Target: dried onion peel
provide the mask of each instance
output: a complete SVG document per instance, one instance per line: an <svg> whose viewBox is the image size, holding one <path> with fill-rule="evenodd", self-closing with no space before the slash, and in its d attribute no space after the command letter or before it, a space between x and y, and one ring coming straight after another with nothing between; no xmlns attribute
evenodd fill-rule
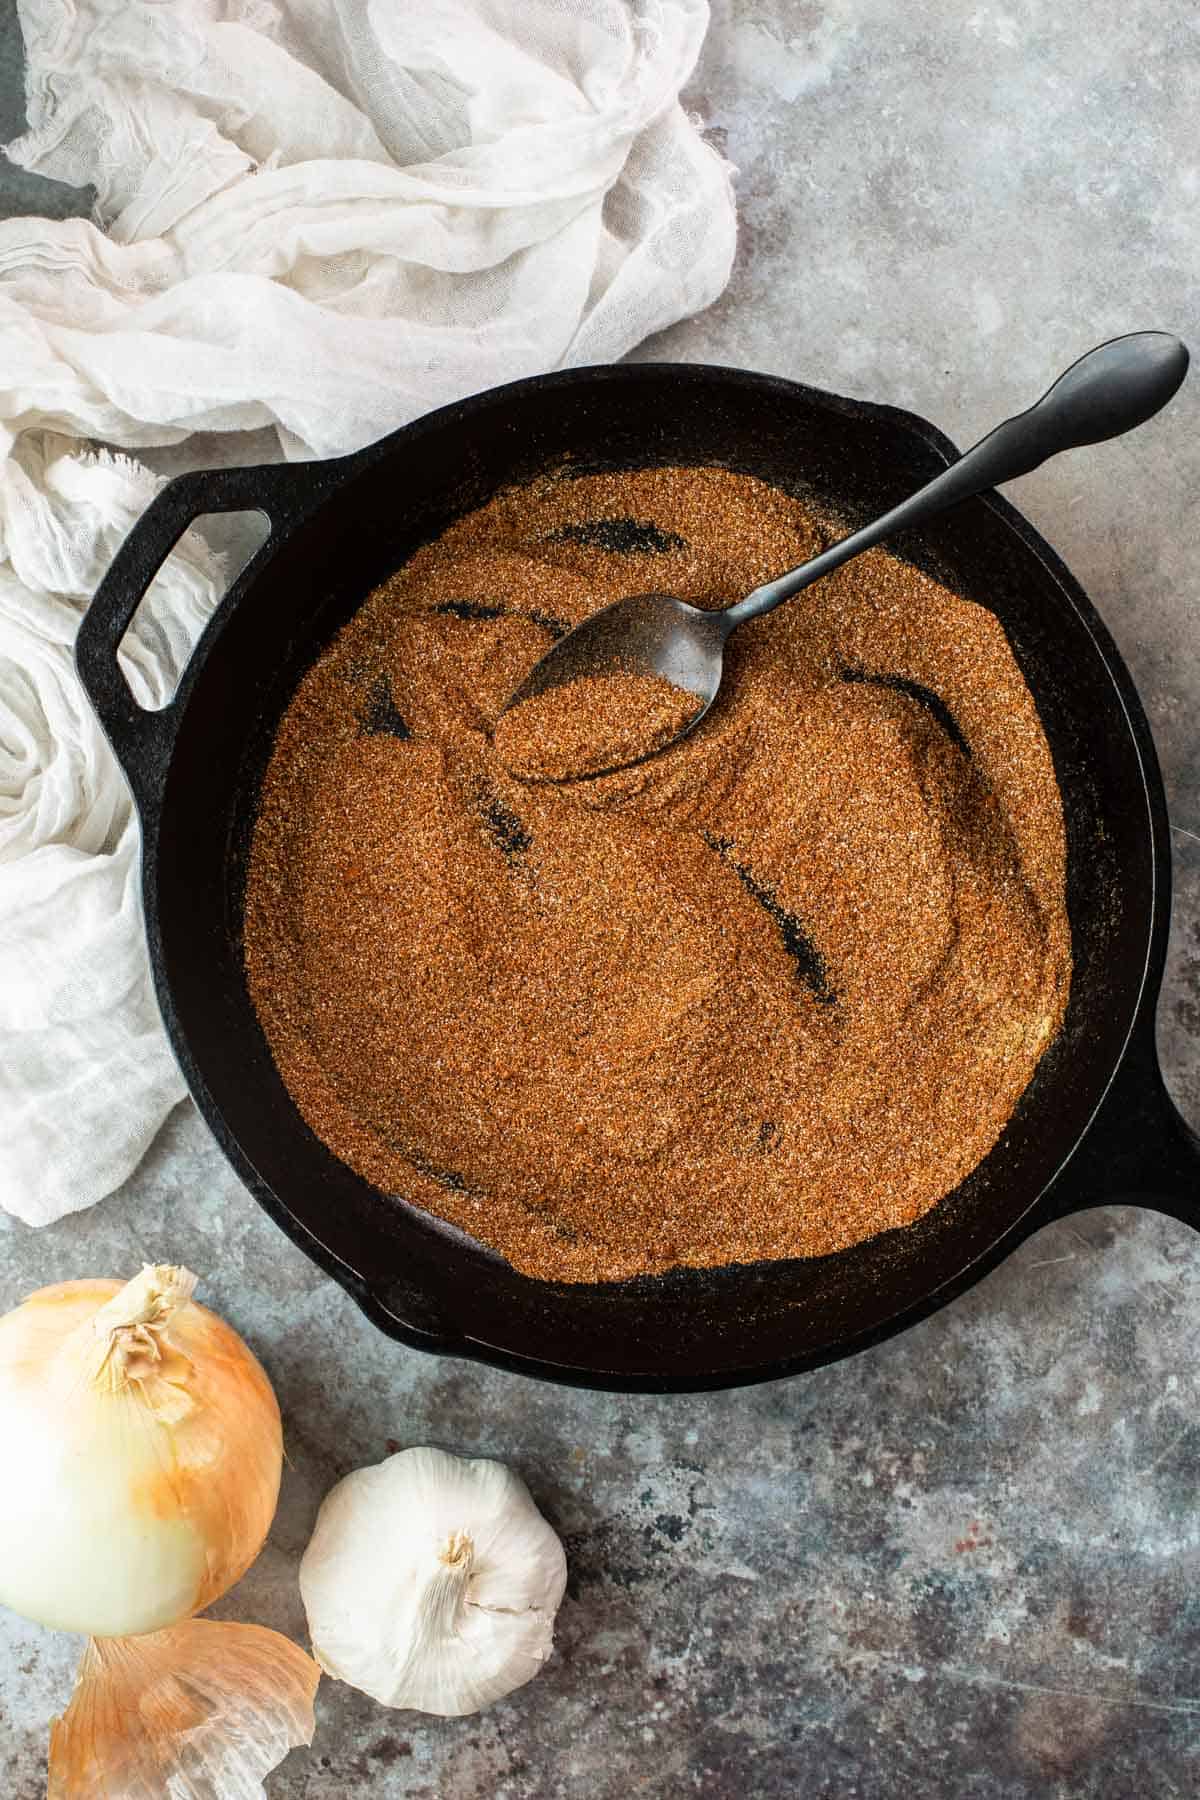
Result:
<svg viewBox="0 0 1200 1800"><path fill-rule="evenodd" d="M312 1741L313 1701L320 1671L309 1656L278 1633L256 1626L196 1619L144 1637L91 1640L81 1662L76 1691L66 1714L51 1727L49 1800L164 1800L252 1800L262 1793L261 1781L295 1745Z"/></svg>

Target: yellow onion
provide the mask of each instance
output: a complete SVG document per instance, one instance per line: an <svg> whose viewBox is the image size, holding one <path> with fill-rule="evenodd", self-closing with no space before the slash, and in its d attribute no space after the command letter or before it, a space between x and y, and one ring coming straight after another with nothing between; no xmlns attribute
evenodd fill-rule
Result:
<svg viewBox="0 0 1200 1800"><path fill-rule="evenodd" d="M312 1740L316 1664L288 1640L255 1627L191 1620L235 1583L259 1553L274 1515L283 1463L279 1408L266 1374L236 1331L191 1298L197 1279L181 1267L147 1265L133 1281L79 1280L40 1290L0 1320L0 1436L8 1455L0 1490L0 1601L43 1625L89 1634L72 1704L52 1736L51 1794L119 1798L215 1791L249 1793L292 1743ZM195 1765L202 1783L220 1772L223 1785L191 1787Z"/></svg>

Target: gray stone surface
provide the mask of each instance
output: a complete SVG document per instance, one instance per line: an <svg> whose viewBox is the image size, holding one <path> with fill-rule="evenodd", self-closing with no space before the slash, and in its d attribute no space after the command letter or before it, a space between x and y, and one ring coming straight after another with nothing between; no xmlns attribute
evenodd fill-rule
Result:
<svg viewBox="0 0 1200 1800"><path fill-rule="evenodd" d="M513 1461L567 1539L572 1575L554 1659L538 1682L479 1718L447 1723L385 1713L341 1685L323 1684L314 1750L295 1754L269 1784L274 1800L338 1800L351 1793L449 1800L622 1800L629 1795L885 1800L898 1793L979 1799L1192 1795L1200 1778L1199 1243L1184 1227L1134 1209L1099 1209L1041 1233L972 1293L893 1344L810 1377L733 1395L647 1399L578 1394L387 1344L256 1210L185 1105L123 1193L38 1235L0 1217L0 1307L50 1277L130 1269L142 1254L180 1257L205 1274L204 1297L238 1324L264 1356L284 1404L290 1462L268 1551L221 1611L303 1633L294 1572L321 1494L340 1473L401 1443L432 1441ZM1200 41L1191 10L1144 0L1099 0L1086 14L1045 1L720 0L692 97L741 169L742 249L727 297L641 352L759 366L924 411L963 443L1038 393L1049 374L1094 339L1146 324L1169 326L1200 344L1200 175L1194 124ZM1200 378L1167 415L1138 438L1078 455L1031 476L1014 496L1084 580L1135 668L1171 785L1178 881L1172 961L1159 1019L1164 1065L1183 1108L1200 1124L1200 773L1196 493L1200 486ZM18 1800L43 1792L46 1721L68 1694L75 1644L0 1614L0 1793ZM8 208L30 210L33 188L5 182Z"/></svg>

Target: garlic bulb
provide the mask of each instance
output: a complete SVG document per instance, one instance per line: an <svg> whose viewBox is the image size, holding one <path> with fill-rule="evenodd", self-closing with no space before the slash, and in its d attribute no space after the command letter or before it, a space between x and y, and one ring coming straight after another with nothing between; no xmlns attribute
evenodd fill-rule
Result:
<svg viewBox="0 0 1200 1800"><path fill-rule="evenodd" d="M325 1670L388 1705L453 1717L477 1711L533 1678L551 1651L554 1618L565 1588L566 1566L561 1542L535 1506L521 1479L501 1464L424 1447L409 1449L345 1477L326 1498L300 1568L300 1584L316 1658Z"/></svg>

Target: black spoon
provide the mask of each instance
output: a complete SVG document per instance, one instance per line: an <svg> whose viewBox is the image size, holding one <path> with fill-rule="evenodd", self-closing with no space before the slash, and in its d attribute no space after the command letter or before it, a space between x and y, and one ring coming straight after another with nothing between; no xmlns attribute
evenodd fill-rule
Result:
<svg viewBox="0 0 1200 1800"><path fill-rule="evenodd" d="M1062 451L1116 437L1146 422L1172 398L1186 375L1190 358L1185 344L1170 334L1153 331L1126 335L1098 346L1073 363L1033 407L1003 423L910 498L806 563L761 586L725 610L705 610L661 592L622 599L587 618L552 647L504 704L503 713L538 695L581 678L619 671L660 677L696 697L697 708L675 737L647 752L576 772L590 777L648 759L692 731L714 703L720 687L725 641L737 626L765 614L885 538L920 525L954 504L1029 472Z"/></svg>

